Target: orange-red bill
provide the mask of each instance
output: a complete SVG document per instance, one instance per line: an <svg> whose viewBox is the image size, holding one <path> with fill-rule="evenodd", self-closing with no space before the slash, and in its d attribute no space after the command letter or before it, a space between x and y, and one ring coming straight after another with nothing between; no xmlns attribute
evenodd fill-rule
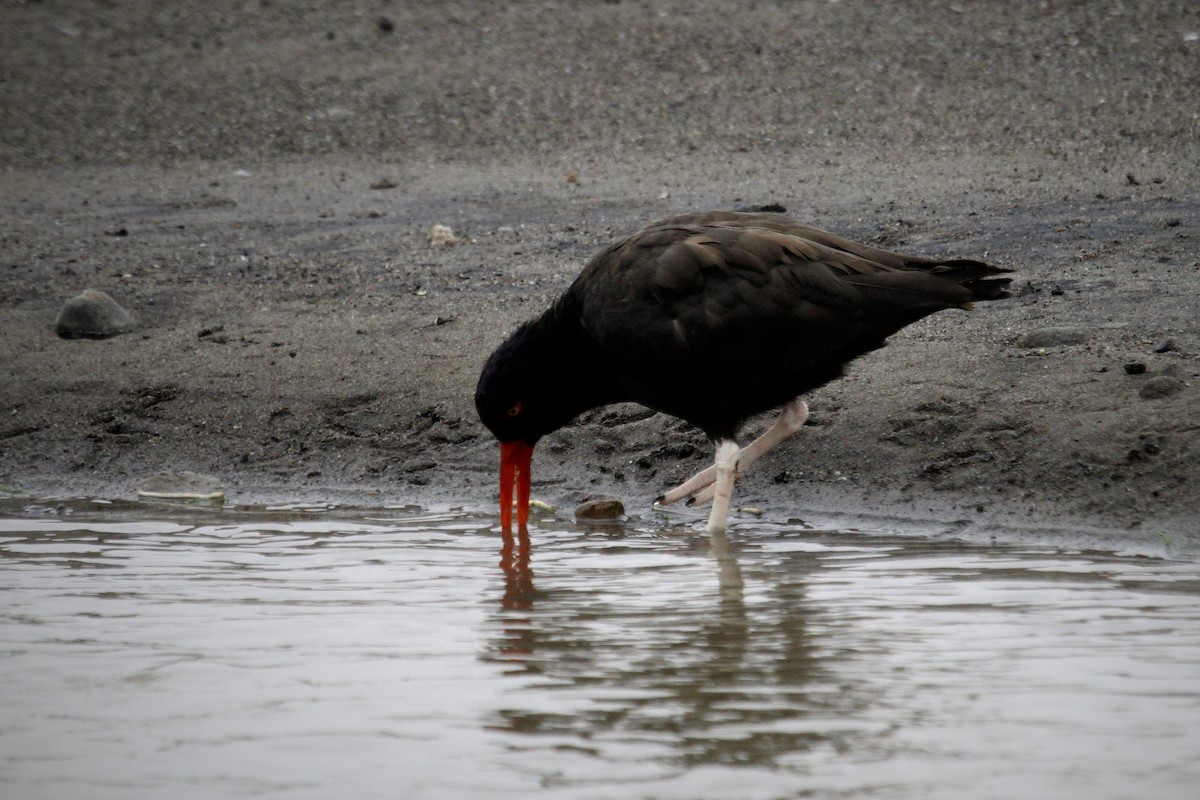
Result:
<svg viewBox="0 0 1200 800"><path fill-rule="evenodd" d="M530 497L530 469L533 446L523 441L501 442L500 506L501 524L504 531L509 534L512 530L513 493L515 485L516 491L517 519L519 530L525 530L528 521Z"/></svg>

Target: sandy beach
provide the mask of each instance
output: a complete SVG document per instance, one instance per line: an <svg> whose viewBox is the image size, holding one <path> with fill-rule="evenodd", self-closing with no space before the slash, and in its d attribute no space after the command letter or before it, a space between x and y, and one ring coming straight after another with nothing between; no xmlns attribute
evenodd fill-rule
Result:
<svg viewBox="0 0 1200 800"><path fill-rule="evenodd" d="M132 497L143 480L161 470L191 470L219 477L231 502L328 501L489 506L495 498L496 446L475 416L471 395L484 358L517 324L541 311L601 247L658 216L777 203L799 220L892 250L985 259L1018 270L1012 299L925 319L851 366L847 378L812 395L812 424L740 481L734 504L782 520L854 519L883 526L930 520L967 536L1079 531L1081 547L1097 543L1097 532L1169 542L1172 552L1200 553L1200 8L1190 3L1041 4L812 2L804 3L626 3L11 3L0 14L0 482L8 495ZM700 432L632 405L594 411L538 448L534 495L566 513L586 498L619 497L631 515L646 515L656 494L709 462L712 448ZM105 291L138 318L135 331L103 340L58 338L53 322L64 301L88 288ZM452 228L454 245L430 244L434 224Z"/></svg>

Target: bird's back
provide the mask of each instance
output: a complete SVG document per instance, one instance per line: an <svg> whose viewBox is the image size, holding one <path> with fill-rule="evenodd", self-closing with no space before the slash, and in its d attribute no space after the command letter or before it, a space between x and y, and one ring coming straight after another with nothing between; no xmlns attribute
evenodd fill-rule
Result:
<svg viewBox="0 0 1200 800"><path fill-rule="evenodd" d="M888 335L938 310L970 307L972 301L1003 298L1009 279L993 277L1008 270L976 261L910 257L856 243L779 215L714 212L661 219L597 255L563 297L577 311L594 359L605 365L625 397L686 419L712 433L728 433L747 416L779 405L840 375L846 362L882 345Z"/></svg>

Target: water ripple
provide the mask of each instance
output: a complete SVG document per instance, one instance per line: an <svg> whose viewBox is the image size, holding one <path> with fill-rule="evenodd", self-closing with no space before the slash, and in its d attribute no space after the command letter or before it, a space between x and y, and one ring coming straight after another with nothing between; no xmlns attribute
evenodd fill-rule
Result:
<svg viewBox="0 0 1200 800"><path fill-rule="evenodd" d="M0 793L20 798L256 797L557 798L1000 797L1192 797L1200 770L1200 564L1149 558L750 525L729 538L631 525L586 528L545 519L530 539L501 540L490 518L454 511L283 508L252 513L81 513L50 519L14 515L0 520L0 697L7 721L0 729Z"/></svg>

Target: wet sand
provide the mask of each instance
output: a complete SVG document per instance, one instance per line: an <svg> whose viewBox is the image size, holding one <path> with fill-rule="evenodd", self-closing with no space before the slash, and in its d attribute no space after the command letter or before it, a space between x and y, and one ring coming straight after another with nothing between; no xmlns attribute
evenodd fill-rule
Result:
<svg viewBox="0 0 1200 800"><path fill-rule="evenodd" d="M961 532L1108 530L1194 553L1199 547L1200 201L1199 10L1186 3L1046 8L1019 16L988 4L913 5L880 12L864 1L784 5L594 3L579 6L368 3L305 6L183 2L160 8L25 4L6 9L0 32L0 215L0 481L8 493L131 496L148 475L183 468L218 476L233 501L327 499L489 506L495 496L495 447L473 414L472 393L482 359L518 323L539 312L604 244L654 218L677 212L779 203L798 219L894 250L983 258L1018 269L1016 297L966 313L946 312L911 327L810 399L813 425L745 477L734 501L782 519L852 518L883 526L928 519ZM588 497L615 496L640 515L661 490L707 464L712 450L699 432L624 405L591 413L538 448L534 494L566 510ZM107 291L140 319L137 331L102 341L57 339L52 326L61 303L87 287ZM450 225L458 243L432 247L432 225Z"/></svg>

